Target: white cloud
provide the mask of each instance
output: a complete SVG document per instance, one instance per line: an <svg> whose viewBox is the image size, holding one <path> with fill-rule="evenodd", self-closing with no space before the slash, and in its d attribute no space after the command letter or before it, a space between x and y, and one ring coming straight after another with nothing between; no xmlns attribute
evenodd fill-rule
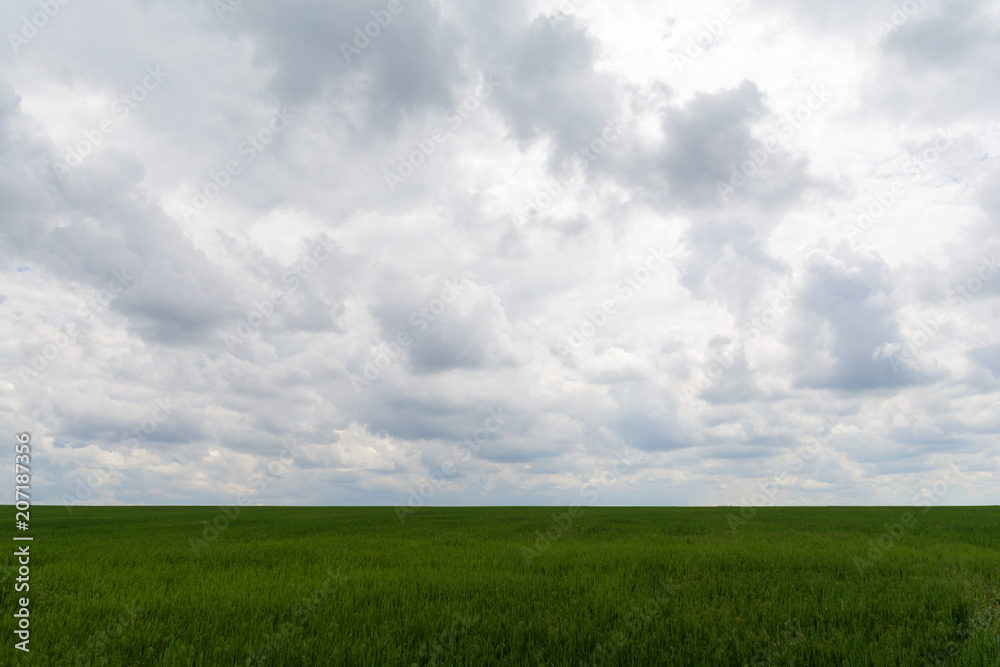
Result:
<svg viewBox="0 0 1000 667"><path fill-rule="evenodd" d="M104 470L90 501L114 503L230 503L294 436L301 449L253 502L324 504L401 504L495 408L510 417L434 496L434 503L568 503L626 447L642 455L600 502L631 504L739 504L827 419L837 424L820 457L791 476L775 503L900 502L956 460L970 470L944 502L997 503L1000 279L990 273L1000 246L996 62L1000 16L984 2L927 3L898 17L893 2L742 1L680 4L580 2L566 14L553 3L409 3L356 54L342 49L385 3L240 5L221 18L202 0L168 5L101 1L68 5L34 37L0 55L0 328L0 422L8 432L31 431L39 444L38 501L58 502L89 474ZM0 9L0 23L17 32L31 3ZM81 164L57 169L84 142ZM196 191L212 200L190 215ZM279 133L269 122L281 111L289 120ZM406 177L387 186L387 171Z"/></svg>

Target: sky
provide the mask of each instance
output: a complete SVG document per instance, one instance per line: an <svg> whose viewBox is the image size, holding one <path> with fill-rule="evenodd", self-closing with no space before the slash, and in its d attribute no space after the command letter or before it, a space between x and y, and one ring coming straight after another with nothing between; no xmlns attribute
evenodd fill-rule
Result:
<svg viewBox="0 0 1000 667"><path fill-rule="evenodd" d="M489 3L383 0L368 2L15 0L0 7L0 272L0 423L7 434L32 434L32 501L51 504L386 505L735 505L1000 504L1000 132L1000 3L975 0L749 0L678 2L572 0Z"/></svg>

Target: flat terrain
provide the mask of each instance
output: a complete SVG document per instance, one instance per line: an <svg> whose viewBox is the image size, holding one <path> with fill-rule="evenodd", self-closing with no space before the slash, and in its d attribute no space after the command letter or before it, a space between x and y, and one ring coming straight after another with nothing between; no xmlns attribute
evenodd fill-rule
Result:
<svg viewBox="0 0 1000 667"><path fill-rule="evenodd" d="M222 515L218 507L88 507L31 507L31 654L13 648L14 581L10 554L0 562L0 665L441 665L1000 665L1000 508L765 508L733 531L734 508L586 508L574 518L563 508L424 508L400 521L392 508L245 508L216 534L205 527Z"/></svg>

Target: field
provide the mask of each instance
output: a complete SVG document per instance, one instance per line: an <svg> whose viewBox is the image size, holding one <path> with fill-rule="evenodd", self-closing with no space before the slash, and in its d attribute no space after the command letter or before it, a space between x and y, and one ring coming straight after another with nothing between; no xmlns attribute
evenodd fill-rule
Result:
<svg viewBox="0 0 1000 667"><path fill-rule="evenodd" d="M88 507L36 506L31 509L30 655L14 649L15 575L11 555L1 562L0 604L3 614L1 665L502 665L1000 665L1000 513L997 508L766 508L732 530L735 508L587 508L571 517L565 508L423 508L399 521L393 508L244 508L230 521L215 507ZM205 529L214 520L221 531Z"/></svg>

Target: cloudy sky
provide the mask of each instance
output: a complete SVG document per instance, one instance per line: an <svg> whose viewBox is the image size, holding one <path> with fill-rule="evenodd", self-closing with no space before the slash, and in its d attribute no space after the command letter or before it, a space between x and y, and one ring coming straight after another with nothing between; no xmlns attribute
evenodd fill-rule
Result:
<svg viewBox="0 0 1000 667"><path fill-rule="evenodd" d="M898 504L995 504L1000 502L1000 162L1000 6L994 1L742 0L666 3L581 0L484 3L407 0L341 2L15 0L0 9L7 44L0 48L0 420L6 433L31 432L33 501L50 503L395 505L538 504Z"/></svg>

